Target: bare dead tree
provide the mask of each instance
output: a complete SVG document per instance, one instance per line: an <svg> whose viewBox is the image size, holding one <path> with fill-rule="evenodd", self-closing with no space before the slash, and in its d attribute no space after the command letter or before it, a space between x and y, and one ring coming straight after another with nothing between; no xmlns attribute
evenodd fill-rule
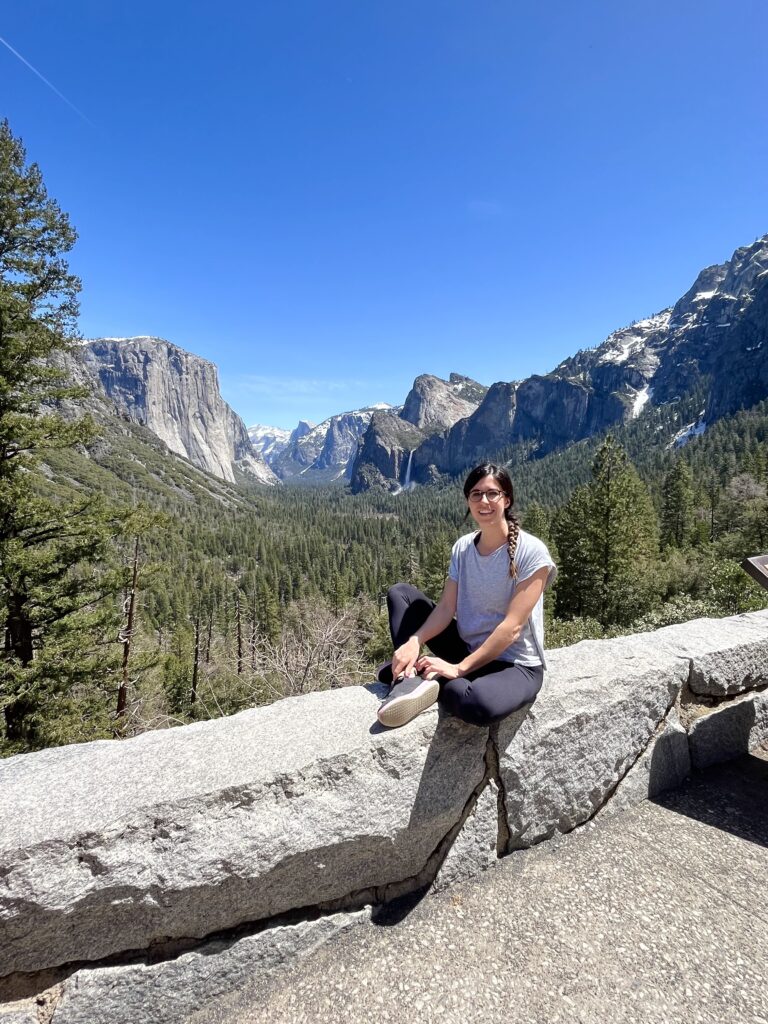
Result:
<svg viewBox="0 0 768 1024"><path fill-rule="evenodd" d="M193 667L190 697L190 704L193 705L197 702L200 655L200 609L198 605L198 610L194 622L194 644Z"/></svg>
<svg viewBox="0 0 768 1024"><path fill-rule="evenodd" d="M210 665L213 628L214 614L213 608L210 608L208 618L207 633L205 658L206 665Z"/></svg>
<svg viewBox="0 0 768 1024"><path fill-rule="evenodd" d="M134 618L137 589L139 560L139 539L138 534L135 538L131 579L131 583L123 605L123 612L126 617L125 625L120 629L118 636L118 642L122 644L123 650L121 672L121 679L118 691L116 713L118 719L124 716L126 710L129 680L129 665L134 625Z"/></svg>
<svg viewBox="0 0 768 1024"><path fill-rule="evenodd" d="M240 593L239 590L235 590L236 625L237 661L237 674L241 675L243 671L243 642L242 623Z"/></svg>
<svg viewBox="0 0 768 1024"><path fill-rule="evenodd" d="M359 627L355 608L349 608L337 616L329 609L300 604L294 607L295 615L286 625L276 642L262 635L257 639L258 655L257 674L271 699L359 683L371 674L362 651L364 644Z"/></svg>

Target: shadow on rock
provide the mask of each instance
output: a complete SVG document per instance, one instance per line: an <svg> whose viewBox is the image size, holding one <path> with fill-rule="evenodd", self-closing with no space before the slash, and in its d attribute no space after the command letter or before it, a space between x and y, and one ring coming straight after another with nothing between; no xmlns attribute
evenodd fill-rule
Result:
<svg viewBox="0 0 768 1024"><path fill-rule="evenodd" d="M695 772L680 789L666 792L652 798L653 802L668 809L762 846L768 847L768 753L751 753L732 761Z"/></svg>

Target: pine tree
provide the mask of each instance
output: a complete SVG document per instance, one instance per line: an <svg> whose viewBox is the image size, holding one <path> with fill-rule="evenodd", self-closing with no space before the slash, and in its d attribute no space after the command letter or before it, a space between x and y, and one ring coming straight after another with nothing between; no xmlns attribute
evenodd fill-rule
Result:
<svg viewBox="0 0 768 1024"><path fill-rule="evenodd" d="M61 741L64 719L69 711L81 730L73 739L89 729L104 735L107 694L104 688L117 661L118 647L110 658L99 645L116 638L118 603L104 601L122 589L123 572L107 568L113 539L124 529L127 516L111 510L100 496L90 496L69 502L42 497L40 477L34 471L43 453L68 448L91 437L94 429L86 418L66 422L56 410L56 401L83 396L83 389L70 385L64 365L74 338L79 281L69 270L65 257L77 238L67 217L47 195L38 167L25 164L25 150L4 121L0 126L0 617L4 630L4 645L0 663L0 702L7 748L16 749Z"/></svg>
<svg viewBox="0 0 768 1024"><path fill-rule="evenodd" d="M539 502L533 501L528 504L522 519L522 525L526 531L547 542L549 538L550 519L545 508Z"/></svg>
<svg viewBox="0 0 768 1024"><path fill-rule="evenodd" d="M598 569L594 555L592 536L587 527L591 517L591 496L589 487L583 486L575 489L570 499L558 514L555 520L553 530L559 556L558 560L559 572L557 586L556 614L563 617L582 617L593 612L594 598L598 585Z"/></svg>
<svg viewBox="0 0 768 1024"><path fill-rule="evenodd" d="M658 548L658 531L655 513L647 490L621 448L610 435L600 447L592 466L592 483L576 491L559 516L555 532L561 567L561 578L558 589L558 614L589 616L604 624L627 623L650 607L654 597Z"/></svg>
<svg viewBox="0 0 768 1024"><path fill-rule="evenodd" d="M660 534L662 547L674 546L680 548L686 547L691 541L694 531L694 497L692 473L688 464L683 458L678 458L664 478L662 489L662 506L660 520Z"/></svg>

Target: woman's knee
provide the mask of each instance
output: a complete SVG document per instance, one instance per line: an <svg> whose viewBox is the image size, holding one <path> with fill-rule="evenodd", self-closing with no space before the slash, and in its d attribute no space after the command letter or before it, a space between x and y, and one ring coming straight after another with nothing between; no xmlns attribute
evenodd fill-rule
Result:
<svg viewBox="0 0 768 1024"><path fill-rule="evenodd" d="M523 678L516 680L519 685L513 685L493 686L483 685L482 680L490 677L480 677L475 683L465 680L453 680L444 687L442 698L447 710L464 721L474 725L485 726L498 722L534 701L542 685L543 675L540 669L525 672Z"/></svg>
<svg viewBox="0 0 768 1024"><path fill-rule="evenodd" d="M460 718L468 723L480 726L487 726L504 717L508 712L504 710L500 711L493 701L485 699L483 695L475 692L470 688L460 705L457 713Z"/></svg>
<svg viewBox="0 0 768 1024"><path fill-rule="evenodd" d="M390 607L401 603L410 604L414 598L424 596L412 585L405 582L399 582L388 589L386 597L388 605Z"/></svg>
<svg viewBox="0 0 768 1024"><path fill-rule="evenodd" d="M481 726L490 724L493 720L493 710L487 701L474 691L472 683L463 678L447 681L441 690L440 701L449 713L468 723Z"/></svg>

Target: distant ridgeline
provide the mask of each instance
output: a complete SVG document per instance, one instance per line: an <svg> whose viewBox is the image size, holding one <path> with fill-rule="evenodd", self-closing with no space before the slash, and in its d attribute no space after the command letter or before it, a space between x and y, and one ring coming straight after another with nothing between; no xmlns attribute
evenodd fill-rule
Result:
<svg viewBox="0 0 768 1024"><path fill-rule="evenodd" d="M520 381L493 383L472 414L439 427L435 420L423 422L407 415L408 409L376 413L365 435L350 473L353 491L403 483L404 468L410 460L412 481L423 483L458 474L492 453L513 449L536 458L630 422L658 407L673 406L686 413L686 422L673 419L674 431L655 440L663 444L686 439L722 417L768 398L768 305L768 235L736 251L728 262L703 270L687 293L673 306L611 334L601 345L565 360L550 373Z"/></svg>
<svg viewBox="0 0 768 1024"><path fill-rule="evenodd" d="M427 373L417 377L402 406L379 405L335 414L317 426L303 420L292 432L259 424L247 429L220 396L215 366L157 338L97 339L83 344L85 368L124 417L150 428L173 451L210 473L232 482L238 469L263 483L288 482L318 484L349 480L354 493L377 485L398 492L407 483L426 483L455 476L484 457L500 454L515 461L529 461L649 417L654 409L668 410L653 426L664 425L653 441L661 447L700 435L717 420L768 399L768 235L736 251L728 262L704 269L686 294L673 306L611 334L601 345L566 359L550 373L486 387L456 373L446 381Z"/></svg>
<svg viewBox="0 0 768 1024"><path fill-rule="evenodd" d="M113 734L114 688L121 671L131 693L119 732L127 736L163 724L213 717L310 689L370 680L372 665L387 656L390 642L380 602L389 584L407 578L435 597L443 584L451 544L462 528L462 502L453 477L481 457L494 456L510 465L525 527L547 540L561 568L560 579L547 604L547 646L655 628L705 615L734 614L765 606L766 595L739 570L738 559L768 549L768 344L768 238L737 251L729 263L706 270L675 307L614 334L599 348L577 354L547 375L485 388L466 377L419 376L401 408L359 409L289 432L245 426L219 395L215 366L159 338L105 339L85 343L65 359L72 378L92 385L91 397L64 412L85 408L97 423L98 438L84 446L45 452L35 486L63 502L94 492L122 507L140 501L167 515L166 523L141 537L130 659L121 670L118 644L108 672L102 658L99 676L73 689L39 688L20 741L0 735L0 754ZM133 562L134 544L114 552L123 567Z"/></svg>

